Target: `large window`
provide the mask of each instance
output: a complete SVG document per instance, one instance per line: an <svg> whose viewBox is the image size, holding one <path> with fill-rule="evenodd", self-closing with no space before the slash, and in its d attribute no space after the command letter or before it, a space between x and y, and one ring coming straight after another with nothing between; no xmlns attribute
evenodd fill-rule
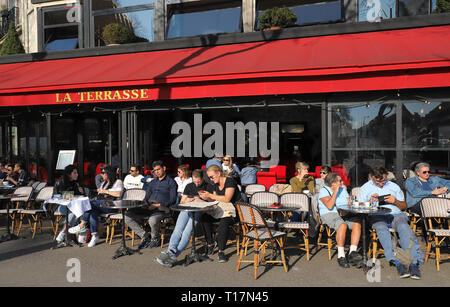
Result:
<svg viewBox="0 0 450 307"><path fill-rule="evenodd" d="M379 21L383 19L388 19L397 17L397 9L396 0L358 0L358 21L371 21L369 22Z"/></svg>
<svg viewBox="0 0 450 307"><path fill-rule="evenodd" d="M346 168L352 186L359 186L367 181L368 170L375 166L384 166L396 176L397 182L401 182L403 173L416 161L424 161L430 163L432 173L439 175L450 176L450 103L419 98L414 101L392 101L381 103L361 104L333 104L329 107L330 137L328 141L329 150L329 158L331 165L343 164Z"/></svg>
<svg viewBox="0 0 450 307"><path fill-rule="evenodd" d="M84 1L79 1L77 3L65 6L45 7L42 10L42 17L41 21L42 25L42 30L40 33L40 49L47 51L76 49L76 48L84 48L83 39L82 23L83 21L83 5Z"/></svg>
<svg viewBox="0 0 450 307"><path fill-rule="evenodd" d="M134 36L126 43L145 42L150 42L154 40L154 0L108 0L104 1L92 1L92 18L91 25L93 28L94 35L92 44L95 46L103 46L108 44L103 40L102 35L105 26L111 23L117 23L123 25L131 31Z"/></svg>
<svg viewBox="0 0 450 307"><path fill-rule="evenodd" d="M167 38L172 38L211 34L237 32L241 32L241 1L194 1L190 2L167 5L167 16L168 22Z"/></svg>
<svg viewBox="0 0 450 307"><path fill-rule="evenodd" d="M258 17L267 9L275 7L289 7L297 16L297 20L296 24L299 25L334 22L342 20L342 5L341 0L334 0L330 1L322 0L284 0L280 1L260 0L257 3L257 17L255 29L258 29Z"/></svg>

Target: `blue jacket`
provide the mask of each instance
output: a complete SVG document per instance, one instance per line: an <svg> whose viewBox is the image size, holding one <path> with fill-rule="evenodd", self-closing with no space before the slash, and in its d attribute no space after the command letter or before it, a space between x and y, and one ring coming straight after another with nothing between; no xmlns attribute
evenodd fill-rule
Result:
<svg viewBox="0 0 450 307"><path fill-rule="evenodd" d="M167 208L175 204L177 197L177 184L174 179L173 179L167 175L161 180L157 178L154 179L149 183L145 186L146 194L145 201L151 199L160 202L161 206Z"/></svg>
<svg viewBox="0 0 450 307"><path fill-rule="evenodd" d="M405 181L406 195L406 200L408 208L412 207L423 199L423 198L433 196L430 190L424 190L421 182L416 175L416 177L409 178ZM446 187L450 190L450 180L448 180L433 176L429 176L428 183L432 190L439 187L439 188Z"/></svg>

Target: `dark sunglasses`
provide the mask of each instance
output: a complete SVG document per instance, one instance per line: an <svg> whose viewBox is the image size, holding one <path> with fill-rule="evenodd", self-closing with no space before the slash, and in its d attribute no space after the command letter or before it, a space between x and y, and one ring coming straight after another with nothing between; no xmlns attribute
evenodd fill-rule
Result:
<svg viewBox="0 0 450 307"><path fill-rule="evenodd" d="M320 174L327 174L327 172L325 172L321 171Z"/></svg>
<svg viewBox="0 0 450 307"><path fill-rule="evenodd" d="M106 174L106 172L102 171L101 174Z"/></svg>
<svg viewBox="0 0 450 307"><path fill-rule="evenodd" d="M425 174L430 173L430 171L422 171L421 173Z"/></svg>
<svg viewBox="0 0 450 307"><path fill-rule="evenodd" d="M223 159L223 161L231 161L228 159Z"/></svg>

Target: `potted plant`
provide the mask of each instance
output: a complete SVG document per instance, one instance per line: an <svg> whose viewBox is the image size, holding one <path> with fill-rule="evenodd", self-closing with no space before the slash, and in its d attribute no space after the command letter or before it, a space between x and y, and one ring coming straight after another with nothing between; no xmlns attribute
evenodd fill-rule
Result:
<svg viewBox="0 0 450 307"><path fill-rule="evenodd" d="M450 0L437 0L436 3L436 8L434 11L434 13L445 13L450 12Z"/></svg>
<svg viewBox="0 0 450 307"><path fill-rule="evenodd" d="M269 9L265 10L263 14L258 17L259 25L258 30L270 30L284 28L295 25L297 18L296 14L290 9L285 7L279 8L280 7L276 7Z"/></svg>
<svg viewBox="0 0 450 307"><path fill-rule="evenodd" d="M128 28L122 24L116 23L110 23L104 27L102 34L102 38L105 43L107 46L123 44L128 43L133 41L134 37L135 37L133 32Z"/></svg>
<svg viewBox="0 0 450 307"><path fill-rule="evenodd" d="M25 51L21 41L18 34L15 29L15 25L14 22L10 22L9 29L4 40L0 50L0 56L18 54L25 53Z"/></svg>

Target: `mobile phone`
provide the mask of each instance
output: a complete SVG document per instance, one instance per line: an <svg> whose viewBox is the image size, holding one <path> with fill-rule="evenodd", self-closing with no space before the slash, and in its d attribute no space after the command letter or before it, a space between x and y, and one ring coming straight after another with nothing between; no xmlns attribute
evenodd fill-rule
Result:
<svg viewBox="0 0 450 307"><path fill-rule="evenodd" d="M206 193L206 191L204 190L201 190L197 192L201 193Z"/></svg>
<svg viewBox="0 0 450 307"><path fill-rule="evenodd" d="M384 205L386 204L385 197L390 196L390 194L386 194L388 195L382 195L377 197L378 199L379 205Z"/></svg>

